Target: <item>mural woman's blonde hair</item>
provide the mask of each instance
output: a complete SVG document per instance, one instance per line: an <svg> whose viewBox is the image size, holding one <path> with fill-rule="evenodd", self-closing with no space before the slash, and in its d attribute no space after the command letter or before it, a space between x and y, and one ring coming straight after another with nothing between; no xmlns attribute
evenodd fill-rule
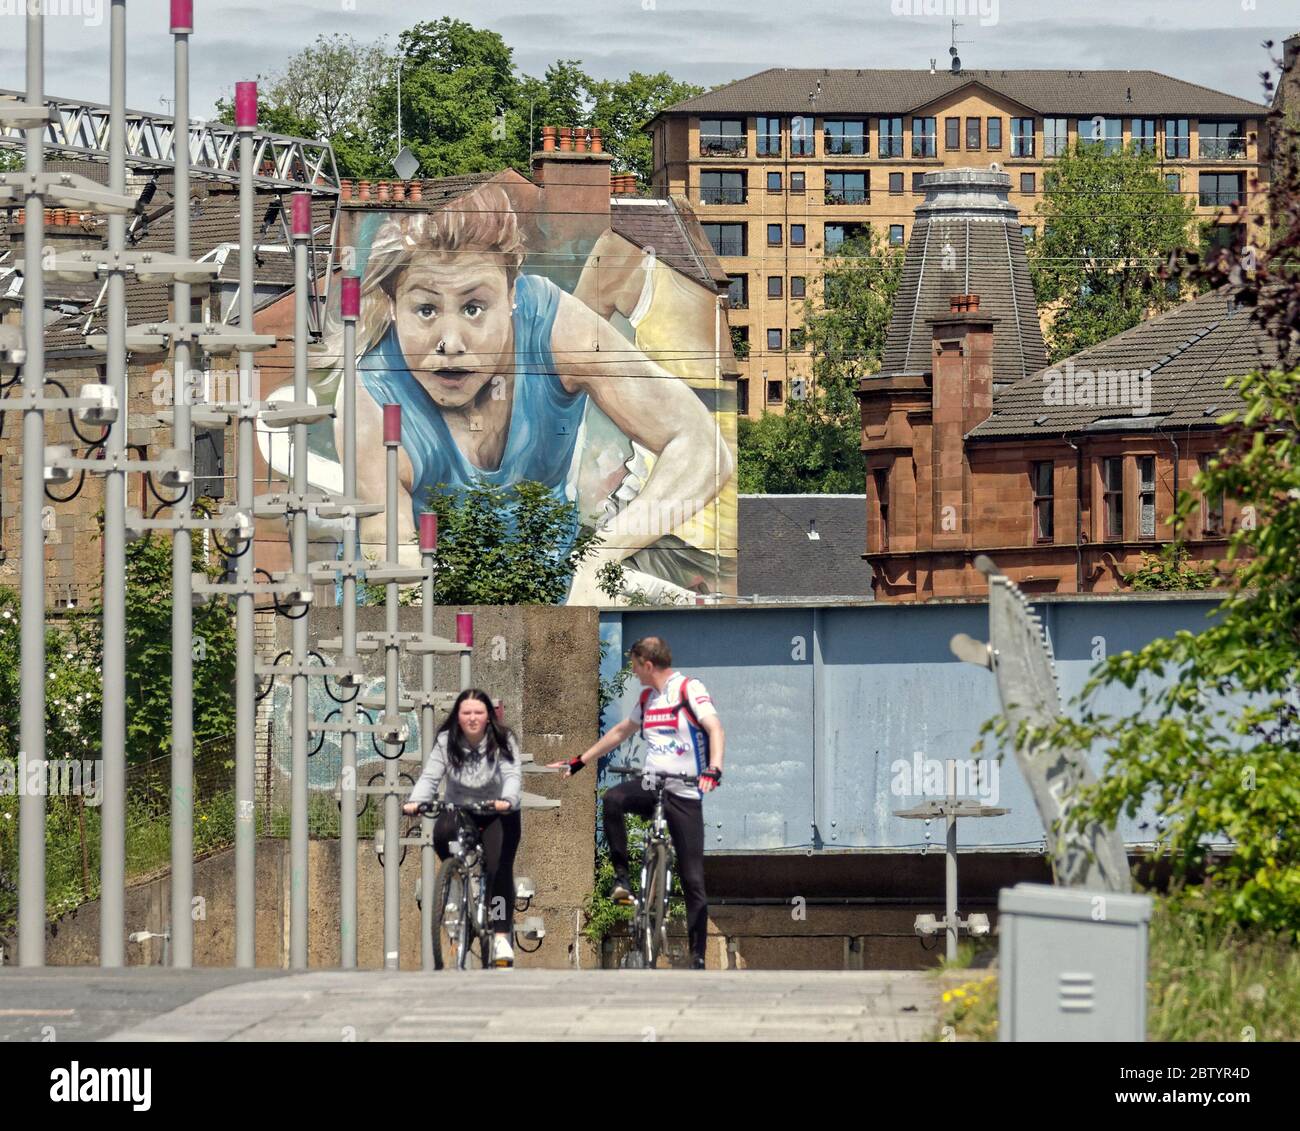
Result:
<svg viewBox="0 0 1300 1131"><path fill-rule="evenodd" d="M512 289L525 257L525 243L514 208L505 190L498 184L485 183L429 212L392 212L380 225L371 244L361 284L361 302L357 333L358 360L380 342L392 324L392 303L401 274L414 263L427 258L468 253L495 255L506 272L508 289ZM313 383L322 402L336 397L341 386L343 342L342 322L334 306L327 315L319 356L324 364L316 370Z"/></svg>

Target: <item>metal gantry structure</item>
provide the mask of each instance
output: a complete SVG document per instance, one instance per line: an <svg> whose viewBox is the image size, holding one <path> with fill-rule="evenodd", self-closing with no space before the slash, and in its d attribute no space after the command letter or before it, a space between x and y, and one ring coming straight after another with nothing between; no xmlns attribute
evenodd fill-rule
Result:
<svg viewBox="0 0 1300 1131"><path fill-rule="evenodd" d="M277 338L254 332L254 255L241 255L238 326L191 321L191 287L212 281L217 264L191 261L188 200L191 174L238 176L241 247L254 246L254 193L267 187L267 139L258 135L256 84L236 84L236 127L190 129L190 145L174 149L175 123L169 134L126 114L126 1L111 0L110 105L75 115L43 94L44 10L33 4L26 15L27 87L22 100L0 97L0 141L23 133L27 164L22 172L0 174L0 203L26 207L22 344L0 335L0 372L12 383L21 372L21 394L0 399L0 410L23 413L22 575L20 772L45 770L45 567L41 519L46 487L92 473L105 476L103 608L103 762L100 964L112 968L125 962L125 668L126 542L167 530L173 539L171 874L170 960L176 968L193 965L193 606L214 598L233 600L236 614L235 961L238 968L255 966L255 733L259 678L292 677L290 966L305 970L308 960L308 744L311 734L339 733L341 741L341 965L357 965L357 798L375 794L385 800L380 856L385 873L384 962L398 967L398 867L406 844L422 846L422 891L433 892L432 822L426 818L416 838L400 835L398 762L410 738L401 712L420 709L423 755L432 750L435 714L456 698L434 687L434 656L458 655L460 687L469 687L472 617L458 615L456 642L433 634L435 518L421 515L421 567L398 565L397 456L401 441L401 408L384 406L387 488L383 503L357 498L356 326L360 305L359 278L344 276L339 292L344 331L343 433L344 493L312 491L307 478L307 429L335 415L334 406L313 404L306 384L311 323L319 317L311 206L324 172L303 154L276 165L270 188L297 187L290 212L294 259L294 399L263 401L253 360ZM107 280L108 317L104 332L87 336L87 345L106 354L105 384L85 384L76 396L47 397L44 358L44 274L75 280ZM126 444L130 399L127 354L172 353L171 445L156 460L129 459ZM19 815L19 964L45 965L45 790L23 791ZM126 249L125 217L138 209L127 190L127 164L169 158L176 177L175 254ZM236 426L237 486L235 503L213 516L196 516L192 507L194 429ZM44 207L50 202L109 215L107 248L44 255ZM292 430L291 484L268 495L253 494L256 423ZM340 653L332 663L308 648L314 584L338 580L343 588L342 637L319 646ZM188 120L193 0L170 0L177 123ZM258 596L294 621L289 664L258 662L253 625ZM140 282L172 285L175 321L129 326L124 280L129 272ZM256 519L284 517L292 553L290 570L255 581ZM232 402L202 402L196 359L203 354L239 353L239 394ZM84 458L45 442L45 413L68 410L104 432ZM75 174L44 172L44 149L76 153L79 139L107 152L108 187ZM225 534L235 580L215 582L193 568L192 532ZM344 520L342 560L309 562L308 525L311 517ZM386 623L383 632L356 632L357 581L386 584ZM175 493L150 516L126 505L126 476L150 474ZM363 568L357 544L361 517L387 514L387 561ZM381 737L386 750L383 785L356 783L358 735ZM325 720L310 719L310 678L333 679L352 694ZM399 585L424 583L422 631L399 632ZM385 653L383 697L361 698L361 652ZM401 696L399 660L403 650L424 657L422 688L417 698ZM431 939L425 931L424 966L432 969ZM526 937L541 939L541 921L529 922ZM559 805L529 797L530 805Z"/></svg>

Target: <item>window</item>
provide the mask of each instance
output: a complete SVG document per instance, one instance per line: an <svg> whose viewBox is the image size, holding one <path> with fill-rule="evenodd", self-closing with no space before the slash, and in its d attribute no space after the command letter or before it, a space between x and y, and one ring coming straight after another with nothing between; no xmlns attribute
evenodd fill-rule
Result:
<svg viewBox="0 0 1300 1131"><path fill-rule="evenodd" d="M774 246L778 247L782 245L782 226L779 224L769 224L767 227L767 242L768 246Z"/></svg>
<svg viewBox="0 0 1300 1131"><path fill-rule="evenodd" d="M1044 118L1044 157L1052 157L1065 155L1068 151L1068 121L1064 118Z"/></svg>
<svg viewBox="0 0 1300 1131"><path fill-rule="evenodd" d="M767 383L767 402L770 404L778 404L782 402L783 396L783 383L779 380L769 380Z"/></svg>
<svg viewBox="0 0 1300 1131"><path fill-rule="evenodd" d="M960 130L961 122L959 117L946 117L945 122L945 149L950 150L956 150L960 148Z"/></svg>
<svg viewBox="0 0 1300 1131"><path fill-rule="evenodd" d="M937 155L936 146L936 117L912 117L912 145L911 152L913 157L932 158Z"/></svg>
<svg viewBox="0 0 1300 1131"><path fill-rule="evenodd" d="M979 150L983 147L981 141L982 131L982 119L978 117L967 117L966 122L966 149L971 150Z"/></svg>
<svg viewBox="0 0 1300 1131"><path fill-rule="evenodd" d="M769 328L767 331L767 349L770 351L778 351L782 350L783 331L779 328Z"/></svg>
<svg viewBox="0 0 1300 1131"><path fill-rule="evenodd" d="M794 247L801 247L805 246L806 238L806 229L804 224L792 224L790 230L790 244Z"/></svg>
<svg viewBox="0 0 1300 1131"><path fill-rule="evenodd" d="M777 117L758 116L756 120L756 154L761 155L781 155L781 119Z"/></svg>
<svg viewBox="0 0 1300 1131"><path fill-rule="evenodd" d="M793 116L791 120L791 154L795 156L812 156L815 152L815 130L814 119L809 116Z"/></svg>
<svg viewBox="0 0 1300 1131"><path fill-rule="evenodd" d="M1034 173L1020 173L1020 193L1033 195L1036 190L1036 177Z"/></svg>
<svg viewBox="0 0 1300 1131"><path fill-rule="evenodd" d="M1052 542L1054 538L1054 465L1052 461L1032 462L1031 469L1031 487L1033 495L1033 534L1035 542Z"/></svg>
<svg viewBox="0 0 1300 1131"><path fill-rule="evenodd" d="M864 172L829 172L825 174L826 180L825 185L824 204L848 204L861 203L869 200L869 175Z"/></svg>
<svg viewBox="0 0 1300 1131"><path fill-rule="evenodd" d="M880 524L880 551L887 551L889 544L889 512L888 473L886 469L873 469L872 476L876 506Z"/></svg>
<svg viewBox="0 0 1300 1131"><path fill-rule="evenodd" d="M749 381L745 378L739 378L736 383L737 395L737 410L739 415L743 416L748 415L749 407Z"/></svg>
<svg viewBox="0 0 1300 1131"><path fill-rule="evenodd" d="M914 172L912 175L911 189L913 193L922 193L925 191L924 186L924 180L925 174L922 172Z"/></svg>
<svg viewBox="0 0 1300 1131"><path fill-rule="evenodd" d="M700 156L743 156L747 153L745 122L739 119L700 119Z"/></svg>
<svg viewBox="0 0 1300 1131"><path fill-rule="evenodd" d="M802 172L792 172L789 174L790 182L790 186L789 190L791 194L803 194L805 191L805 186L806 174Z"/></svg>
<svg viewBox="0 0 1300 1131"><path fill-rule="evenodd" d="M1105 154L1115 154L1120 152L1123 146L1122 131L1122 119L1097 115L1090 119L1081 119L1078 123L1078 130L1081 143L1087 146L1100 146Z"/></svg>
<svg viewBox="0 0 1300 1131"><path fill-rule="evenodd" d="M805 297L806 284L804 276L790 276L790 296L793 298L801 298Z"/></svg>
<svg viewBox="0 0 1300 1131"><path fill-rule="evenodd" d="M1200 173L1199 178L1199 203L1204 206L1229 206L1242 204L1242 174L1208 173Z"/></svg>
<svg viewBox="0 0 1300 1131"><path fill-rule="evenodd" d="M748 305L748 275L729 275L728 294L729 305L731 309L746 309Z"/></svg>
<svg viewBox="0 0 1300 1131"><path fill-rule="evenodd" d="M1156 534L1156 509L1155 456L1139 456L1137 460L1139 483L1139 522L1138 537L1143 538L1154 538Z"/></svg>
<svg viewBox="0 0 1300 1131"><path fill-rule="evenodd" d="M889 228L889 246L903 246L904 242L904 226L901 224L892 224Z"/></svg>
<svg viewBox="0 0 1300 1131"><path fill-rule="evenodd" d="M1211 258L1223 249L1231 250L1235 248L1239 251L1244 245L1246 237L1245 224L1208 224L1204 237L1205 251L1202 253Z"/></svg>
<svg viewBox="0 0 1300 1131"><path fill-rule="evenodd" d="M1219 159L1244 157L1246 141L1240 121L1209 122L1202 120L1199 124L1199 155L1203 158Z"/></svg>
<svg viewBox="0 0 1300 1131"><path fill-rule="evenodd" d="M1181 193L1181 174L1175 173L1170 173L1166 175L1166 184L1169 191L1173 193Z"/></svg>
<svg viewBox="0 0 1300 1131"><path fill-rule="evenodd" d="M782 276L769 276L767 282L767 296L770 298L778 298L782 297L783 289L783 280Z"/></svg>
<svg viewBox="0 0 1300 1131"><path fill-rule="evenodd" d="M866 237L870 229L869 223L859 224L826 224L824 231L824 249L827 254L835 253L846 243ZM851 248L846 254L853 254L855 249Z"/></svg>
<svg viewBox="0 0 1300 1131"><path fill-rule="evenodd" d="M780 193L782 190L782 174L779 172L767 172L767 192Z"/></svg>
<svg viewBox="0 0 1300 1131"><path fill-rule="evenodd" d="M746 235L747 225L742 223L705 223L701 226L715 254L721 256L744 256L746 252Z"/></svg>
<svg viewBox="0 0 1300 1131"><path fill-rule="evenodd" d="M1026 244L1034 243L1036 236L1036 230L1034 226L1030 225L1024 225L1021 228L1022 241Z"/></svg>
<svg viewBox="0 0 1300 1131"><path fill-rule="evenodd" d="M224 485L224 443L225 433L223 429L196 428L194 434L193 461L193 497L220 500L225 498Z"/></svg>
<svg viewBox="0 0 1300 1131"><path fill-rule="evenodd" d="M1165 119L1165 157L1171 159L1186 158L1190 157L1189 132L1189 119Z"/></svg>
<svg viewBox="0 0 1300 1131"><path fill-rule="evenodd" d="M746 360L750 354L749 326L731 326L730 330L732 350L737 360Z"/></svg>
<svg viewBox="0 0 1300 1131"><path fill-rule="evenodd" d="M1103 485L1104 539L1123 539L1123 459L1116 456L1102 460L1103 474Z"/></svg>
<svg viewBox="0 0 1300 1131"><path fill-rule="evenodd" d="M793 351L803 351L806 347L806 332L805 328L799 327L790 329L790 335L789 348Z"/></svg>
<svg viewBox="0 0 1300 1131"><path fill-rule="evenodd" d="M903 121L902 117L879 118L879 153L882 158L895 157L902 157L904 144Z"/></svg>
<svg viewBox="0 0 1300 1131"><path fill-rule="evenodd" d="M988 150L1000 150L1002 146L1002 133L1003 121L1001 117L988 117L987 124L986 144Z"/></svg>
<svg viewBox="0 0 1300 1131"><path fill-rule="evenodd" d="M1202 534L1206 536L1222 535L1224 528L1224 493L1220 490L1208 493L1202 493L1201 507L1202 519ZM1208 454L1203 454L1198 457L1199 468L1202 474L1207 473L1212 456Z"/></svg>
<svg viewBox="0 0 1300 1131"><path fill-rule="evenodd" d="M1155 154L1156 150L1156 120L1152 118L1134 118L1132 122L1132 136L1133 144L1139 152Z"/></svg>
<svg viewBox="0 0 1300 1131"><path fill-rule="evenodd" d="M899 195L903 193L904 189L904 175L900 172L891 172L889 175L889 191L891 195Z"/></svg>
<svg viewBox="0 0 1300 1131"><path fill-rule="evenodd" d="M702 171L700 175L700 197L703 204L739 204L746 202L746 180L744 172Z"/></svg>
<svg viewBox="0 0 1300 1131"><path fill-rule="evenodd" d="M1031 117L1012 117L1011 122L1011 147L1010 156L1015 157L1033 157L1035 153L1035 119Z"/></svg>
<svg viewBox="0 0 1300 1131"><path fill-rule="evenodd" d="M863 155L869 152L869 136L865 120L846 120L844 121L825 121L824 126L824 155Z"/></svg>

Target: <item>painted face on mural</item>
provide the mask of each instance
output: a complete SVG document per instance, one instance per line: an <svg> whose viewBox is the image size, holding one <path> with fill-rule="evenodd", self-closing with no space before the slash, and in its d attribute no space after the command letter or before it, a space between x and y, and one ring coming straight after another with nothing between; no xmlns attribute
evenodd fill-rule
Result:
<svg viewBox="0 0 1300 1131"><path fill-rule="evenodd" d="M399 342L409 369L439 407L456 409L473 401L493 375L509 371L513 356L512 294L508 276L497 255L460 253L454 256L432 256L421 259L401 274L394 293L394 315Z"/></svg>

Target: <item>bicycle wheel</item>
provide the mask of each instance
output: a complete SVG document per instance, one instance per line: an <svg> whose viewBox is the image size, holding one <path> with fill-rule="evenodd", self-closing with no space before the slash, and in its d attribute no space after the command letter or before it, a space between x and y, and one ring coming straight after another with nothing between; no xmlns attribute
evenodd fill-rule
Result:
<svg viewBox="0 0 1300 1131"><path fill-rule="evenodd" d="M484 880L481 872L477 871L470 878L466 899L465 956L464 969L485 969L491 967L491 932L487 922L486 894L483 889Z"/></svg>
<svg viewBox="0 0 1300 1131"><path fill-rule="evenodd" d="M445 931L448 956L456 955L458 961L459 937L465 919L464 894L464 873L458 861L451 857L441 862L438 872L437 896L433 910L433 937L432 942L435 970L444 969L444 933ZM450 906L453 917L449 920L446 913Z"/></svg>
<svg viewBox="0 0 1300 1131"><path fill-rule="evenodd" d="M667 848L661 843L654 843L647 866L647 886L643 894L645 912L644 923L643 952L647 968L653 969L663 948L667 913L668 895L666 886L667 878Z"/></svg>

